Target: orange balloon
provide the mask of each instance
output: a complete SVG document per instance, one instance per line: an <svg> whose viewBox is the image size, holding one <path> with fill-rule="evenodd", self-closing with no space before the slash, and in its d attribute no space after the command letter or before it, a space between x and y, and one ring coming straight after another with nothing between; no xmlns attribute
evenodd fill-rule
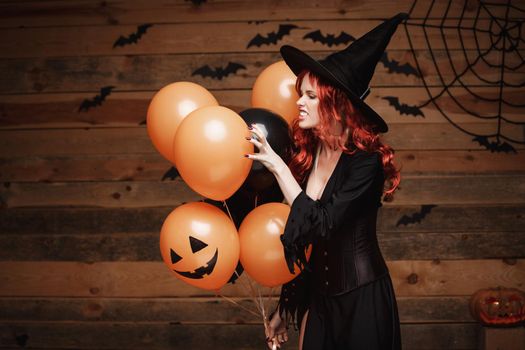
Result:
<svg viewBox="0 0 525 350"><path fill-rule="evenodd" d="M197 109L206 106L217 106L218 102L212 94L203 87L197 84L189 82L177 82L168 85L159 90L152 99L149 105L147 113L147 128L148 134L158 152L168 160L174 164L173 145L173 140L177 129L182 121L188 114Z"/></svg>
<svg viewBox="0 0 525 350"><path fill-rule="evenodd" d="M241 264L247 273L256 281L260 284L269 287L277 286L288 282L297 276L300 272L299 268L295 263L294 267L295 274L290 273L287 266L284 255L284 250L281 242L280 237L283 232L290 210L290 206L282 203L268 203L257 207L248 214L243 221L239 229L239 237L241 250L240 257ZM307 259L310 255L310 249L307 253Z"/></svg>
<svg viewBox="0 0 525 350"><path fill-rule="evenodd" d="M209 204L202 202L194 202L179 206L168 215L161 229L160 238L160 250L164 262L177 278L191 285L208 290L217 290L227 283L235 270L238 263L240 249L237 231L232 221L219 209Z"/></svg>
<svg viewBox="0 0 525 350"><path fill-rule="evenodd" d="M205 197L217 200L225 200L235 193L244 182L251 168L252 160L245 157L245 154L254 152L254 146L244 138L250 135L245 122L237 113L225 107L220 106L202 107L193 112L181 123L175 136L173 145L175 162L177 168L184 181L195 191Z"/></svg>
<svg viewBox="0 0 525 350"><path fill-rule="evenodd" d="M253 86L252 91L251 103L254 108L266 108L276 113L284 118L290 126L293 120L298 116L298 108L296 102L299 98L295 89L296 77L284 61L280 61L267 67L260 73Z"/></svg>

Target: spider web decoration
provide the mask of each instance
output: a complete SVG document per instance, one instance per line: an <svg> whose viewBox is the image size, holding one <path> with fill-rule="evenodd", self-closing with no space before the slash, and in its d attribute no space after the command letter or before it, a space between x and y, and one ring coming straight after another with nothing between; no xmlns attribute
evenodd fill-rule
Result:
<svg viewBox="0 0 525 350"><path fill-rule="evenodd" d="M525 86L524 56L522 31L525 14L525 9L515 5L509 0L505 2L473 1L465 0L463 6L458 5L458 1L423 1L429 6L423 19L410 18L419 0L414 0L409 13L409 18L404 24L410 48L418 71L429 99L421 105L412 107L421 108L431 104L456 128L473 137L472 141L476 142L493 152L516 153L516 149L510 144L525 144L524 121L513 120L507 115L510 110L514 115L522 116L525 112L525 105L519 89ZM460 112L484 121L495 120L494 130L489 133L477 133L456 122L451 114L440 106L443 102ZM412 29L423 33L426 55L418 55L411 34ZM422 68L431 69L438 82L432 82L433 77L424 73ZM482 87L493 92L489 94L476 91L475 87ZM474 50L464 47L469 42L476 45ZM429 56L431 64L425 63L423 56ZM466 18L466 12L475 13L474 17ZM440 52L445 52L446 57L439 57ZM454 44L460 49L453 49Z"/></svg>

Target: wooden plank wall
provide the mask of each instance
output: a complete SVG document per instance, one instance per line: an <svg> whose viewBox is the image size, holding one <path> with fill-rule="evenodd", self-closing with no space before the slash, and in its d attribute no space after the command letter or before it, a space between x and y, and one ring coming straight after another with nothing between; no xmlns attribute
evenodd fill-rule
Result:
<svg viewBox="0 0 525 350"><path fill-rule="evenodd" d="M180 203L201 199L178 178L162 180L170 165L153 148L147 136L144 121L149 100L160 87L175 81L190 80L209 88L221 104L238 111L248 108L252 84L263 68L279 59L278 47L284 43L299 46L318 58L344 46L327 47L302 37L315 29L336 35L342 31L357 37L384 19L400 11L408 12L413 2L380 0L198 1L130 0L0 1L0 215L0 349L263 349L263 330L260 320L212 293L187 286L172 277L162 263L158 249L158 233L165 216ZM468 313L468 297L479 288L498 286L525 288L525 155L523 144L513 144L517 153L490 152L446 120L433 103L421 109L425 117L398 113L383 97L396 96L404 103L418 106L429 99L419 76L393 73L379 63L368 101L387 120L391 131L383 138L395 148L398 164L402 165L402 185L393 202L384 204L379 219L379 238L390 269L399 301L404 349L475 349L478 328ZM488 40L476 41L472 31L445 34L451 59L460 66L490 44ZM494 133L498 126L497 120L475 118L456 106L451 96L442 98L439 105L460 127L474 134ZM442 84L429 54L424 32L414 25L410 37L430 91L436 94ZM401 26L388 48L388 58L415 66L405 29ZM200 66L222 67L228 62L242 63L246 68L219 80L191 74ZM275 45L246 46L255 35L276 31L281 23L298 26ZM490 114L498 104L475 100L457 80L449 90L464 104ZM433 51L447 83L455 78L440 34L428 31L436 44ZM483 96L499 98L499 89L468 72L461 82ZM153 24L136 44L112 47L117 37L135 32L141 24ZM114 87L104 103L87 111L78 111L83 100L93 98L104 87ZM224 288L223 293L246 305L251 304L240 282ZM523 125L502 121L499 126L505 136L523 140ZM525 123L524 109L505 105L503 111L510 121ZM428 23L439 24L449 2L437 1ZM400 218L421 212L423 205L435 205L425 217L410 223L400 223ZM525 88L506 88L503 97L520 104ZM473 25L478 3L471 1L466 4L465 26ZM419 1L412 14L414 19L425 17L430 0ZM505 75L509 83L523 84L524 69ZM487 66L478 69L486 79L498 79L500 71ZM448 17L458 18L465 4L453 0ZM475 25L489 27L491 18L480 16ZM288 348L297 348L295 334ZM510 17L523 15L511 10Z"/></svg>

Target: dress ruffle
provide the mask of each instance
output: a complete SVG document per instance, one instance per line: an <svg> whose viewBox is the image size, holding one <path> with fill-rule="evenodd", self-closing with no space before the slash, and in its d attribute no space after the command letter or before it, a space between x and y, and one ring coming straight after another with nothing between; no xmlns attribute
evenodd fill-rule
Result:
<svg viewBox="0 0 525 350"><path fill-rule="evenodd" d="M310 295L309 280L309 276L307 272L303 271L293 280L283 285L281 291L278 308L279 314L285 321L287 329L292 323L296 331L299 329L303 318L308 308Z"/></svg>
<svg viewBox="0 0 525 350"><path fill-rule="evenodd" d="M309 271L306 255L306 251L309 245L313 243L315 236L319 236L324 239L328 238L329 232L333 226L329 215L324 207L319 200L314 201L302 190L292 204L288 221L281 239L284 249L285 256L288 268L291 273L295 273L294 262L302 272L304 270ZM294 217L302 217L306 220L295 220Z"/></svg>

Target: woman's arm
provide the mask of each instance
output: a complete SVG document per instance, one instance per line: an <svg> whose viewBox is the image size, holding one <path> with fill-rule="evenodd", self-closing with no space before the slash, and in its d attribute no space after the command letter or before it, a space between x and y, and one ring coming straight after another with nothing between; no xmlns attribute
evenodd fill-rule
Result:
<svg viewBox="0 0 525 350"><path fill-rule="evenodd" d="M274 172L275 177L288 204L291 205L297 197L302 190L286 164L283 162L284 165Z"/></svg>

